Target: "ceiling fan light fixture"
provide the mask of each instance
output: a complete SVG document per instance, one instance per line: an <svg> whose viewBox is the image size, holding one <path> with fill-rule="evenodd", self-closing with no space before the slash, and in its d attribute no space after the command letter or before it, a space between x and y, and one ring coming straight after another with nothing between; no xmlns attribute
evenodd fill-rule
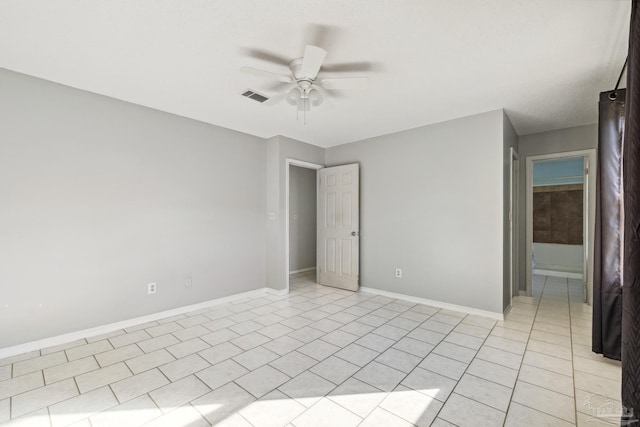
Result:
<svg viewBox="0 0 640 427"><path fill-rule="evenodd" d="M289 104L294 106L298 105L300 100L302 96L302 94L298 88L296 87L295 87L289 91L287 95L286 99Z"/></svg>
<svg viewBox="0 0 640 427"><path fill-rule="evenodd" d="M320 92L316 89L312 89L309 94L309 99L312 106L316 107L320 106L323 102L324 98Z"/></svg>

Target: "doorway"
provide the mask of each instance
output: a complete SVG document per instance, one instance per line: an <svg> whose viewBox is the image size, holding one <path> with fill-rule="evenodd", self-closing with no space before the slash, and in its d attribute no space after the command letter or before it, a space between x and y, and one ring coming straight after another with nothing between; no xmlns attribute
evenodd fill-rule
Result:
<svg viewBox="0 0 640 427"><path fill-rule="evenodd" d="M285 258L287 277L287 293L293 286L317 283L316 249L317 223L317 170L322 169L322 165L291 159L286 159L286 213L285 217L286 241L286 254Z"/></svg>
<svg viewBox="0 0 640 427"><path fill-rule="evenodd" d="M581 281L583 285L583 295L585 302L591 303L593 266L593 254L592 245L594 237L595 201L595 150L583 150L579 151L527 157L526 209L527 217L526 240L526 294L532 297L532 280L533 274L567 278Z"/></svg>

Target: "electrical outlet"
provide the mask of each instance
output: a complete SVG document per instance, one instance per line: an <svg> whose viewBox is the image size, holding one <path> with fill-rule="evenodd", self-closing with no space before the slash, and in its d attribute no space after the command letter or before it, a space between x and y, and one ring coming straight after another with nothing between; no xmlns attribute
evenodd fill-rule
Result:
<svg viewBox="0 0 640 427"><path fill-rule="evenodd" d="M192 276L191 278L190 276L185 279L185 288L189 288L192 287Z"/></svg>
<svg viewBox="0 0 640 427"><path fill-rule="evenodd" d="M396 268L395 273L395 277L398 278L402 278L402 269L398 268Z"/></svg>
<svg viewBox="0 0 640 427"><path fill-rule="evenodd" d="M149 295L154 294L156 293L157 285L155 282L148 284L148 293Z"/></svg>

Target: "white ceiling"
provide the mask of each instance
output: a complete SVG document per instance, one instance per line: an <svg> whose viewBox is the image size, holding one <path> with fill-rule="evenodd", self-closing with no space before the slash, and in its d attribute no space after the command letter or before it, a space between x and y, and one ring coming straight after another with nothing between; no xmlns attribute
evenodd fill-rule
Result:
<svg viewBox="0 0 640 427"><path fill-rule="evenodd" d="M505 107L519 135L596 122L598 93L613 88L626 55L631 0L357 0L99 0L1 0L0 5L0 67L266 138L279 134L325 147ZM248 56L247 49L261 49L289 58L301 57L306 43L316 43L329 52L325 63L370 62L376 66L368 72L350 74L370 76L369 91L344 93L333 100L334 110L308 112L306 125L296 119L296 109L285 103L269 107L239 96L248 87L273 96L268 80L238 72L245 65L287 74L287 68Z"/></svg>

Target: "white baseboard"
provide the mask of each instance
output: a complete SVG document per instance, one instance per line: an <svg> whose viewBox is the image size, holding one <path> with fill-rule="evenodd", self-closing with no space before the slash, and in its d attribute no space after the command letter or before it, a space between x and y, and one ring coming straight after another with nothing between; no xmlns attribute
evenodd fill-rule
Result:
<svg viewBox="0 0 640 427"><path fill-rule="evenodd" d="M504 310L503 315L503 319L507 319L506 318L508 314L511 310L512 309L512 305L510 303L507 308Z"/></svg>
<svg viewBox="0 0 640 427"><path fill-rule="evenodd" d="M283 296L288 294L290 290L286 289L278 289L280 290L269 288L265 288L267 293L270 294L278 296Z"/></svg>
<svg viewBox="0 0 640 427"><path fill-rule="evenodd" d="M242 299L260 296L266 293L279 292L268 288L262 288L255 290L241 293L203 302L151 314L130 319L96 327L73 332L65 334L0 349L0 359L50 347L63 344L81 339L104 334L118 330L145 323L218 305Z"/></svg>
<svg viewBox="0 0 640 427"><path fill-rule="evenodd" d="M316 266L311 267L307 268L291 271L290 270L289 274L293 274L305 272L309 271L316 270Z"/></svg>
<svg viewBox="0 0 640 427"><path fill-rule="evenodd" d="M583 279L583 273L576 273L564 271L550 270L543 269L539 268L533 269L533 274L550 276L574 279Z"/></svg>
<svg viewBox="0 0 640 427"><path fill-rule="evenodd" d="M504 320L504 313L487 311L464 306L437 301L398 293L392 292L371 288L361 286L359 291L366 292L388 297L431 306L460 312L468 314L477 315L499 320Z"/></svg>

